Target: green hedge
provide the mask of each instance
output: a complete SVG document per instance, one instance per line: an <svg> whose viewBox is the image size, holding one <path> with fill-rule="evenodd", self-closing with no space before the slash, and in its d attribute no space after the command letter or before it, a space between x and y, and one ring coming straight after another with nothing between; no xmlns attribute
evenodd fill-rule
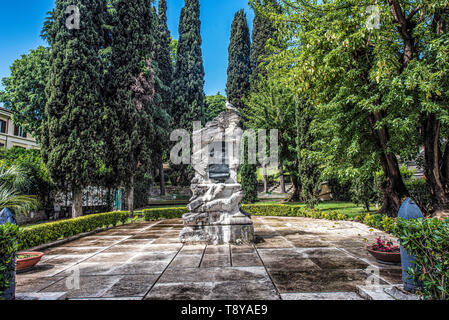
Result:
<svg viewBox="0 0 449 320"><path fill-rule="evenodd" d="M416 260L415 266L406 271L416 282L422 282L422 288L419 293L425 300L449 300L449 220L440 221L436 219L418 219L408 220L398 219L398 222L394 229L394 234L400 239L401 243L406 249L408 253L415 256Z"/></svg>
<svg viewBox="0 0 449 320"><path fill-rule="evenodd" d="M114 212L90 215L71 219L41 224L29 227L23 227L19 240L19 246L20 250L23 250L50 242L73 236L79 234L96 230L104 227L117 226L120 221L123 225L130 217L129 212Z"/></svg>
<svg viewBox="0 0 449 320"><path fill-rule="evenodd" d="M183 215L189 211L184 207L177 207L175 208L161 208L147 209L143 210L143 215L145 220L148 221L166 219L171 219L182 218Z"/></svg>
<svg viewBox="0 0 449 320"><path fill-rule="evenodd" d="M9 224L0 225L0 300L4 297L4 293L9 287L12 279L11 274L15 269L14 258L15 260L15 255L18 249L18 245L17 244L20 231L19 227L15 225Z"/></svg>

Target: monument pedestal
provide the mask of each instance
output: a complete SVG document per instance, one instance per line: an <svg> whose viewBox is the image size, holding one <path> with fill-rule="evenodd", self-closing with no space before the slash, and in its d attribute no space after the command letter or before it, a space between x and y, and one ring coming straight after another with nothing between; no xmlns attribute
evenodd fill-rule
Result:
<svg viewBox="0 0 449 320"><path fill-rule="evenodd" d="M182 243L189 244L198 244L198 243L215 245L226 244L248 244L254 242L254 229L253 224L246 224L242 225L214 225L192 226L185 227L182 231L180 237Z"/></svg>
<svg viewBox="0 0 449 320"><path fill-rule="evenodd" d="M183 216L185 228L181 231L180 241L187 244L204 243L217 245L222 244L246 244L254 242L254 228L249 214L241 210L241 202L244 196L243 189L237 181L237 174L240 162L240 143L243 132L241 128L241 117L238 111L230 110L223 113L207 124L205 128L194 132L193 136L194 148L193 161L192 165L195 171L195 177L192 181L191 188L193 195L188 206L189 213Z"/></svg>

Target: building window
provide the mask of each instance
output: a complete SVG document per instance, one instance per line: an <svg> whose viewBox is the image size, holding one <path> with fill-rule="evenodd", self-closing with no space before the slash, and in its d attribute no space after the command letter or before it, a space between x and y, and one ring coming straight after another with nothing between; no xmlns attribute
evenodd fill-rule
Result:
<svg viewBox="0 0 449 320"><path fill-rule="evenodd" d="M14 135L17 136L21 137L26 138L27 136L26 132L24 131L22 127L16 125L14 128Z"/></svg>
<svg viewBox="0 0 449 320"><path fill-rule="evenodd" d="M6 133L7 131L7 122L3 120L0 120L0 133Z"/></svg>

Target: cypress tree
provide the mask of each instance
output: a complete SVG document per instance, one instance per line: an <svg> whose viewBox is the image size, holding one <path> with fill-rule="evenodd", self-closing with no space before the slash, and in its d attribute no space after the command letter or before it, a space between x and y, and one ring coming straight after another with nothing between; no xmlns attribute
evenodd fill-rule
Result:
<svg viewBox="0 0 449 320"><path fill-rule="evenodd" d="M193 132L193 121L201 121L204 125L204 102L205 98L204 91L204 69L201 46L202 44L201 32L200 9L199 0L185 0L185 5L181 12L179 28L179 39L177 49L177 55L176 68L172 87L173 107L171 112L174 129L184 129L189 132ZM176 172L177 182L182 185L189 185L193 176L193 170L191 166L179 165L172 165L172 169Z"/></svg>
<svg viewBox="0 0 449 320"><path fill-rule="evenodd" d="M273 37L276 30L273 25L271 21L267 17L263 16L261 12L256 8L255 12L255 16L253 22L252 39L251 54L250 58L251 62L252 76L251 74L252 87L255 88L255 85L261 75L266 77L266 70L263 65L264 59L268 54L266 47L267 41ZM262 3L262 0L257 0L257 7L266 6L270 4L276 6L277 4L275 0L266 0L267 4ZM262 66L260 65L262 62Z"/></svg>
<svg viewBox="0 0 449 320"><path fill-rule="evenodd" d="M177 52L177 61L176 68L172 90L174 100L172 116L175 124L181 128L192 131L192 121L204 120L204 75L205 77L201 46L202 44L201 32L200 9L199 0L185 0L185 7L182 9L179 27L179 38Z"/></svg>
<svg viewBox="0 0 449 320"><path fill-rule="evenodd" d="M250 62L250 54L251 46L250 35L246 15L243 9L235 14L231 29L231 33L230 44L228 50L229 54L229 58L227 74L227 83L226 90L229 102L239 109L243 109L244 106L243 99L249 92L250 84L249 79L251 71Z"/></svg>
<svg viewBox="0 0 449 320"><path fill-rule="evenodd" d="M151 164L151 157L152 143L154 139L154 129L153 120L155 88L154 72L151 59L155 40L152 34L154 19L152 12L150 0L119 0L116 4L116 18L112 33L111 57L110 68L108 75L109 100L105 112L107 127L105 138L107 147L108 162L118 182L127 189L128 203L128 209L132 212L134 208L134 185L136 175L140 172L145 172Z"/></svg>
<svg viewBox="0 0 449 320"><path fill-rule="evenodd" d="M243 99L248 95L250 87L250 75L251 71L250 62L250 54L251 46L250 35L246 15L244 10L240 10L235 15L232 23L231 32L230 44L228 49L229 53L229 57L227 86L226 90L229 102L239 109L244 111L244 104ZM240 169L241 177L241 182L245 195L243 201L247 203L252 203L257 201L257 177L256 173L257 169L256 164L248 164L247 147L245 140L245 155Z"/></svg>
<svg viewBox="0 0 449 320"><path fill-rule="evenodd" d="M156 86L156 91L160 96L157 105L159 111L155 113L156 141L155 139L154 151L160 175L160 187L161 195L165 195L165 177L163 165L163 159L167 155L163 153L168 149L168 140L170 128L170 116L172 109L172 103L171 86L173 79L173 68L171 54L170 50L171 40L170 32L167 25L167 4L166 0L160 0L158 6L157 28L155 31L157 38L157 44L155 52L155 57L158 67L157 75L160 80Z"/></svg>
<svg viewBox="0 0 449 320"><path fill-rule="evenodd" d="M300 181L302 186L302 190L301 194L303 199L308 207L313 209L318 202L319 198L318 198L321 188L321 172L314 151L315 151L313 146L316 140L315 134L312 132L311 127L313 119L311 108L306 101L301 101L298 105L296 110L297 132L297 144L299 175Z"/></svg>
<svg viewBox="0 0 449 320"><path fill-rule="evenodd" d="M72 217L82 216L82 188L94 182L97 169L99 144L98 139L98 133L100 129L98 123L102 102L101 94L104 84L103 67L99 57L99 52L104 43L104 32L103 28L106 5L105 0L56 0L56 8L52 14L54 21L48 25L48 32L51 36L52 51L50 72L46 90L48 99L45 107L46 119L42 132L42 151L43 157L53 181L61 188L70 187L73 194ZM79 28L68 28L66 10L71 5L75 5L79 10L81 19Z"/></svg>

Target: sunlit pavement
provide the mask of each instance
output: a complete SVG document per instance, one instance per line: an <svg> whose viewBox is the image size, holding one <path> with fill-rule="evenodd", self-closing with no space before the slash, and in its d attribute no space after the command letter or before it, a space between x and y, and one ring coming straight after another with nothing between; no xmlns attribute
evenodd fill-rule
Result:
<svg viewBox="0 0 449 320"><path fill-rule="evenodd" d="M203 245L185 246L179 243L178 236L183 226L181 219L133 224L119 227L77 240L45 251L45 257L35 269L17 276L17 293L45 293L66 292L69 299L133 299L242 300L277 300L362 299L357 293L357 286L370 284L391 285L402 283L401 267L378 264L368 253L365 248L379 236L393 239L389 235L355 222L337 222L304 218L262 217L253 217L258 242L251 246L224 245L220 246Z"/></svg>

